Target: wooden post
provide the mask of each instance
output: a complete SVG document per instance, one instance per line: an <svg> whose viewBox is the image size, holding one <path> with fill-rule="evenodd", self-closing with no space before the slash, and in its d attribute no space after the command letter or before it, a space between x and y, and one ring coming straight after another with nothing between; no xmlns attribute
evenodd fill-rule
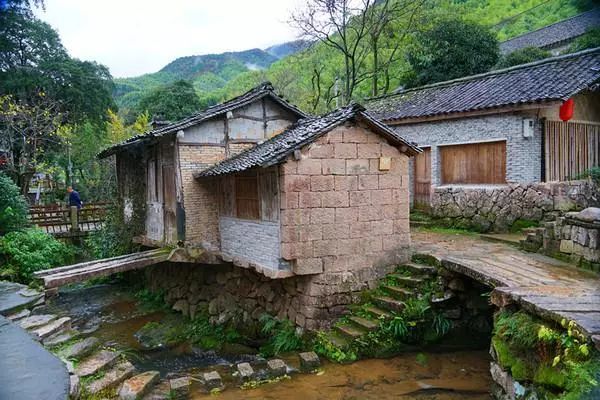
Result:
<svg viewBox="0 0 600 400"><path fill-rule="evenodd" d="M78 208L75 206L71 206L70 209L71 230L71 231L76 233L79 229L78 216Z"/></svg>

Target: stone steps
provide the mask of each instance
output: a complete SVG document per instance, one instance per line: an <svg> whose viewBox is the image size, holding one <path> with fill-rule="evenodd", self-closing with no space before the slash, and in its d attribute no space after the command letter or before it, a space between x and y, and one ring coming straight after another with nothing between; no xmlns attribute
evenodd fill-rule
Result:
<svg viewBox="0 0 600 400"><path fill-rule="evenodd" d="M378 328L379 324L378 321L367 318L365 318L357 316L351 316L347 318L349 321L358 327L366 331L372 331Z"/></svg>
<svg viewBox="0 0 600 400"><path fill-rule="evenodd" d="M66 331L71 330L71 317L61 317L63 318L56 319L49 323L29 331L35 338L42 341L47 338L57 333Z"/></svg>
<svg viewBox="0 0 600 400"><path fill-rule="evenodd" d="M406 305L401 301L392 298L387 296L378 296L373 298L374 302L380 307L384 309L395 313L399 313L404 309Z"/></svg>
<svg viewBox="0 0 600 400"><path fill-rule="evenodd" d="M400 266L403 268L409 271L413 274L420 275L432 275L436 273L436 268L432 266L423 264L413 263L406 263Z"/></svg>
<svg viewBox="0 0 600 400"><path fill-rule="evenodd" d="M390 276L400 285L405 286L403 287L415 288L419 286L424 283L424 279L415 277L404 276L397 274L392 274L388 275Z"/></svg>
<svg viewBox="0 0 600 400"><path fill-rule="evenodd" d="M135 373L135 367L130 362L125 360L118 363L110 369L101 377L85 384L86 391L92 395L100 392L106 389L115 387L130 377Z"/></svg>
<svg viewBox="0 0 600 400"><path fill-rule="evenodd" d="M79 359L92 353L100 344L98 339L94 337L89 337L84 339L73 344L62 351L60 353L61 356L67 359L76 358L74 359Z"/></svg>
<svg viewBox="0 0 600 400"><path fill-rule="evenodd" d="M47 324L57 319L58 318L56 315L45 314L41 315L33 315L26 317L19 321L19 325L24 329L28 330L32 330Z"/></svg>
<svg viewBox="0 0 600 400"><path fill-rule="evenodd" d="M100 350L100 351L87 358L80 363L75 370L75 374L81 377L90 376L107 369L113 366L118 360L119 354L115 352L107 350Z"/></svg>
<svg viewBox="0 0 600 400"><path fill-rule="evenodd" d="M136 400L141 398L151 391L160 378L160 373L157 371L146 371L146 372L136 375L124 381L119 391L119 398L123 400Z"/></svg>
<svg viewBox="0 0 600 400"><path fill-rule="evenodd" d="M401 300L405 300L410 297L414 296L414 292L411 290L401 287L388 285L384 285L383 288L390 296L396 299Z"/></svg>
<svg viewBox="0 0 600 400"><path fill-rule="evenodd" d="M365 308L365 312L366 311L378 319L381 318L390 318L393 316L388 312L380 308L373 306L368 306L366 307Z"/></svg>
<svg viewBox="0 0 600 400"><path fill-rule="evenodd" d="M342 349L347 348L349 344L348 340L339 333L333 330L327 334L327 336L328 340L335 346L338 348Z"/></svg>
<svg viewBox="0 0 600 400"><path fill-rule="evenodd" d="M60 331L48 337L42 341L42 344L47 347L52 347L60 345L69 341L79 336L80 332L75 329L70 329L68 330Z"/></svg>
<svg viewBox="0 0 600 400"><path fill-rule="evenodd" d="M335 330L336 330L343 335L348 338L352 340L358 338L362 336L366 333L366 331L353 325L340 324L335 326Z"/></svg>

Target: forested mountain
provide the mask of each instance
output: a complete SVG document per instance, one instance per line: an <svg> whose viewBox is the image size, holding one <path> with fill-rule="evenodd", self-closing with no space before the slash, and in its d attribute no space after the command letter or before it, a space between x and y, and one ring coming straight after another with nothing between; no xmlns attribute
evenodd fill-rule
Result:
<svg viewBox="0 0 600 400"><path fill-rule="evenodd" d="M273 62L277 61L279 57L261 49L253 49L245 51L181 57L169 63L158 72L147 74L137 77L115 79L115 99L120 108L134 108L145 93L160 86L183 80L190 81L199 93L208 93L224 87L226 83L235 77L245 72L264 69L270 66ZM291 52L288 47L283 52Z"/></svg>

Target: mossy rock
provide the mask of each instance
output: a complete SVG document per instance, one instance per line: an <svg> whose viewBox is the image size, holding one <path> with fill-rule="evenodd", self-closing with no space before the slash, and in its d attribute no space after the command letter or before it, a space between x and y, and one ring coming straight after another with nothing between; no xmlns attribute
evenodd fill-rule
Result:
<svg viewBox="0 0 600 400"><path fill-rule="evenodd" d="M562 390L566 387L567 381L567 377L561 369L557 367L553 367L549 365L540 365L534 375L533 379L534 383L545 386Z"/></svg>
<svg viewBox="0 0 600 400"><path fill-rule="evenodd" d="M418 264L430 265L431 266L440 267L441 263L439 259L434 256L427 254L420 253L412 254L411 261Z"/></svg>
<svg viewBox="0 0 600 400"><path fill-rule="evenodd" d="M510 370L513 378L519 381L530 381L533 377L533 369L528 361L521 358L512 351L507 343L495 336L492 340L492 344L497 356L499 364L505 369Z"/></svg>

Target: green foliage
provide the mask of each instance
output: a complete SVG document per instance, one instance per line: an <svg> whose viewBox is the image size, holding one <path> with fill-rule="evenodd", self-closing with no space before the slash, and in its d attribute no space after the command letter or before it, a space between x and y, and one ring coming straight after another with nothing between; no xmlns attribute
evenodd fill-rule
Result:
<svg viewBox="0 0 600 400"><path fill-rule="evenodd" d="M513 223L510 228L510 232L515 233L521 232L525 229L534 227L538 227L540 225L539 221L524 219L518 219L513 222Z"/></svg>
<svg viewBox="0 0 600 400"><path fill-rule="evenodd" d="M35 271L61 266L73 261L74 254L71 248L63 243L55 239L51 236L36 228L33 228L20 231L11 232L0 238L0 279L6 279L26 284L31 282Z"/></svg>
<svg viewBox="0 0 600 400"><path fill-rule="evenodd" d="M208 315L203 314L199 314L189 323L185 333L186 337L194 343L205 349L214 349L219 348L225 343L234 343L238 341L242 338L238 331L234 327L216 324L212 324L209 319Z"/></svg>
<svg viewBox="0 0 600 400"><path fill-rule="evenodd" d="M139 234L141 230L141 223L139 218L135 218L128 222L125 222L123 209L117 204L113 203L108 208L105 221L103 226L100 230L90 234L86 240L86 246L90 249L93 256L97 259L108 258L135 252L139 249L139 245L133 243L133 237Z"/></svg>
<svg viewBox="0 0 600 400"><path fill-rule="evenodd" d="M275 356L287 352L301 349L304 344L302 337L296 330L295 325L287 319L283 320L278 319L267 314L263 314L260 318L260 323L262 324L261 333L267 337L268 339L267 343L260 348L261 353L267 357Z"/></svg>
<svg viewBox="0 0 600 400"><path fill-rule="evenodd" d="M493 33L483 26L473 22L468 22L456 19L438 21L434 27L424 32L417 34L416 43L408 52L407 57L413 71L414 76L406 80L407 86L416 86L448 80L488 71L498 61L499 55L498 43Z"/></svg>
<svg viewBox="0 0 600 400"><path fill-rule="evenodd" d="M593 167L588 170L585 172L577 176L576 179L580 179L589 178L593 181L598 185L600 186L600 168L598 165L597 167Z"/></svg>
<svg viewBox="0 0 600 400"><path fill-rule="evenodd" d="M144 288L135 293L135 297L137 300L138 304L143 310L148 311L165 311L169 309L168 305L164 299L164 291L152 291L146 288Z"/></svg>
<svg viewBox="0 0 600 400"><path fill-rule="evenodd" d="M0 172L0 235L2 235L12 231L22 229L28 225L27 216L27 204L25 199L20 193L18 186L7 176Z"/></svg>
<svg viewBox="0 0 600 400"><path fill-rule="evenodd" d="M568 50L570 52L574 52L581 51L587 49L593 48L600 47L600 28L593 28L588 30L585 34L575 40L570 46Z"/></svg>
<svg viewBox="0 0 600 400"><path fill-rule="evenodd" d="M502 57L498 63L497 67L501 68L505 68L527 63L547 58L551 56L551 52L535 47L525 47L525 48L517 50Z"/></svg>
<svg viewBox="0 0 600 400"><path fill-rule="evenodd" d="M154 117L158 117L162 120L176 121L188 116L200 110L201 105L200 100L191 84L185 81L181 80L170 84L159 87L149 92L141 98L138 107L138 112L146 112Z"/></svg>
<svg viewBox="0 0 600 400"><path fill-rule="evenodd" d="M320 355L324 356L330 360L340 363L348 363L356 361L358 357L357 353L353 350L349 349L342 349L337 346L331 342L325 332L318 332L315 340L314 349Z"/></svg>

